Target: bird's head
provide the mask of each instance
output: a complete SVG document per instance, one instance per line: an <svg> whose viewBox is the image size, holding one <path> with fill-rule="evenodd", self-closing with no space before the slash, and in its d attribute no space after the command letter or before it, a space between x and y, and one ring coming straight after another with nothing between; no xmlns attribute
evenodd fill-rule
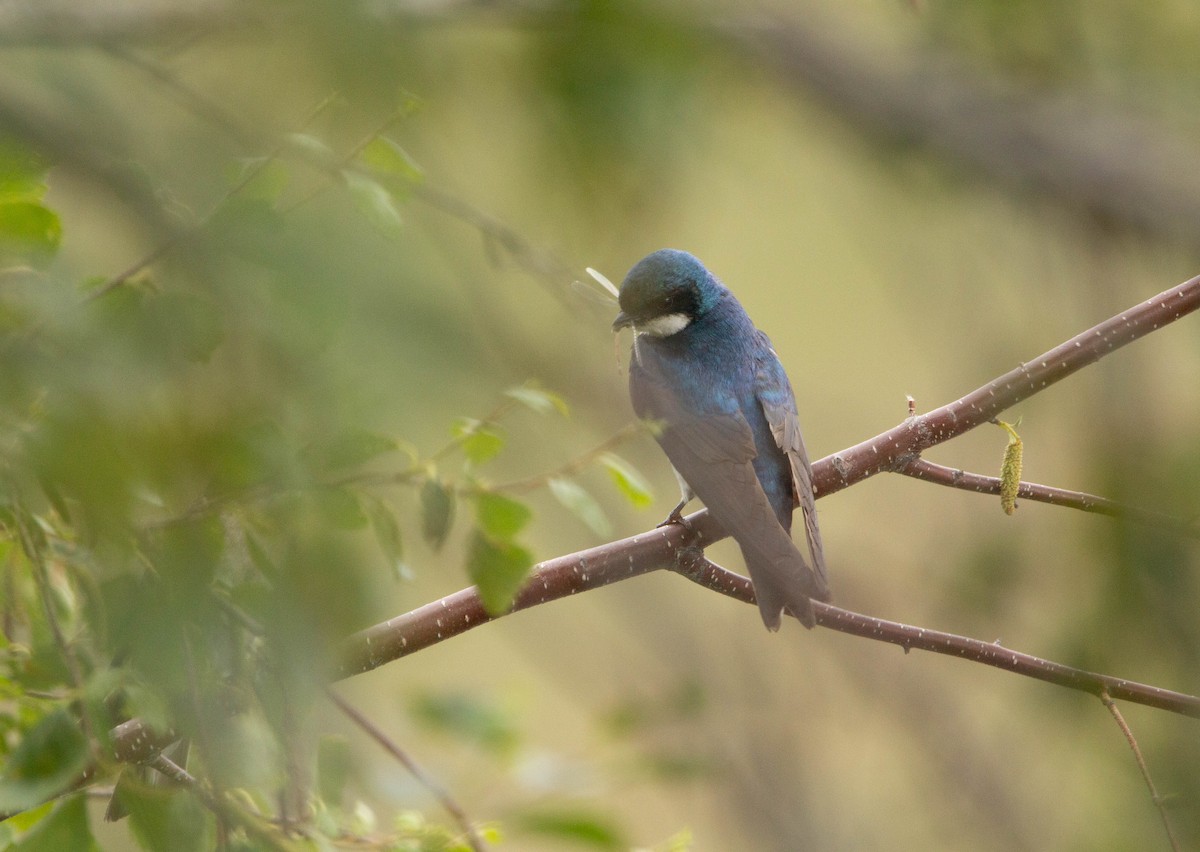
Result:
<svg viewBox="0 0 1200 852"><path fill-rule="evenodd" d="M683 331L715 305L725 290L696 257L686 252L672 249L663 249L646 256L632 268L621 285L619 295L620 312L613 323L613 331L632 326L637 332L659 337L668 337Z"/></svg>

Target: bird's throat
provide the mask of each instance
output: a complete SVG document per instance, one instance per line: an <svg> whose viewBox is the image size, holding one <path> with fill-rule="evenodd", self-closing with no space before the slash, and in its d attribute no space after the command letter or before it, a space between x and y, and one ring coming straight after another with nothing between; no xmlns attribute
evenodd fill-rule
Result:
<svg viewBox="0 0 1200 852"><path fill-rule="evenodd" d="M636 327L637 332L661 338L671 336L682 331L691 324L692 319L688 314L680 312L667 314L656 317L643 323L639 323Z"/></svg>

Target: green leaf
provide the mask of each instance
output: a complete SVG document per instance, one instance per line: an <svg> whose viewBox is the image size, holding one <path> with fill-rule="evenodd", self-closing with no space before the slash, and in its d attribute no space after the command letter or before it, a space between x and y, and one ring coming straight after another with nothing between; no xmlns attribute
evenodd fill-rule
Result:
<svg viewBox="0 0 1200 852"><path fill-rule="evenodd" d="M327 472L356 467L397 449L396 439L366 431L355 431L311 444L301 451L301 457L311 468L319 472Z"/></svg>
<svg viewBox="0 0 1200 852"><path fill-rule="evenodd" d="M23 838L10 848L15 852L62 852L68 850L83 852L99 852L99 847L90 831L84 795L73 795L59 804L48 816L43 819Z"/></svg>
<svg viewBox="0 0 1200 852"><path fill-rule="evenodd" d="M0 775L0 812L18 811L32 807L68 789L88 764L86 741L76 722L61 707L46 715L20 740Z"/></svg>
<svg viewBox="0 0 1200 852"><path fill-rule="evenodd" d="M497 492L483 492L476 497L476 515L479 526L489 537L504 542L511 541L528 523L532 517L532 512L526 504Z"/></svg>
<svg viewBox="0 0 1200 852"><path fill-rule="evenodd" d="M548 483L552 492L559 502L586 524L600 538L608 538L612 531L611 524L600 505L592 495L571 479L553 478Z"/></svg>
<svg viewBox="0 0 1200 852"><path fill-rule="evenodd" d="M398 579L407 579L411 572L404 560L402 534L391 507L377 498L364 496L364 506L370 519L375 538L384 556Z"/></svg>
<svg viewBox="0 0 1200 852"><path fill-rule="evenodd" d="M361 506L357 496L347 489L328 487L314 490L313 496L322 518L339 529L352 530L364 528L368 523L368 519Z"/></svg>
<svg viewBox="0 0 1200 852"><path fill-rule="evenodd" d="M476 586L485 609L493 616L505 613L511 606L515 596L522 586L534 562L532 554L524 548L511 542L497 542L477 530L472 538L468 556L468 574Z"/></svg>
<svg viewBox="0 0 1200 852"><path fill-rule="evenodd" d="M454 423L451 431L455 438L460 439L462 448L470 463L477 467L494 458L505 446L505 437L498 429L477 419L469 418L461 418Z"/></svg>
<svg viewBox="0 0 1200 852"><path fill-rule="evenodd" d="M629 848L620 831L610 820L598 815L572 811L564 812L544 812L527 814L520 818L520 824L526 831L598 849L622 850Z"/></svg>
<svg viewBox="0 0 1200 852"><path fill-rule="evenodd" d="M495 457L503 448L505 444L505 438L494 430L485 429L471 435L463 443L463 451L473 466L478 467Z"/></svg>
<svg viewBox="0 0 1200 852"><path fill-rule="evenodd" d="M0 200L41 200L46 189L44 181L49 165L39 156L9 138L0 137Z"/></svg>
<svg viewBox="0 0 1200 852"><path fill-rule="evenodd" d="M569 415L569 407L561 396L531 384L526 384L505 390L506 395L516 400L537 413L544 414L555 411L564 416Z"/></svg>
<svg viewBox="0 0 1200 852"><path fill-rule="evenodd" d="M8 851L13 838L28 832L50 815L54 808L56 802L52 800L37 807L17 813L0 822L0 849Z"/></svg>
<svg viewBox="0 0 1200 852"><path fill-rule="evenodd" d="M653 495L649 483L635 468L622 458L612 453L604 453L598 458L599 463L606 469L617 488L635 508L645 508L653 503Z"/></svg>
<svg viewBox="0 0 1200 852"><path fill-rule="evenodd" d="M144 848L156 852L167 852L209 849L212 842L212 826L206 811L193 794L185 790L170 790L162 788L152 788L144 784L120 784L117 793L121 805L129 813L131 827Z"/></svg>
<svg viewBox="0 0 1200 852"><path fill-rule="evenodd" d="M410 183L418 183L424 179L424 171L399 144L384 136L378 136L369 142L359 155L359 159L362 164L377 172L399 178Z"/></svg>
<svg viewBox="0 0 1200 852"><path fill-rule="evenodd" d="M36 201L10 201L0 203L0 263L26 262L36 265L44 264L56 254L61 241L62 231L61 221L53 211Z"/></svg>
<svg viewBox="0 0 1200 852"><path fill-rule="evenodd" d="M425 539L435 550L440 548L444 542L452 525L455 505L454 493L437 479L428 479L422 488L420 494L422 510L422 532Z"/></svg>
<svg viewBox="0 0 1200 852"><path fill-rule="evenodd" d="M349 192L356 206L372 226L385 235L395 234L403 228L403 221L391 192L377 181L367 176L351 170L343 170L342 174Z"/></svg>

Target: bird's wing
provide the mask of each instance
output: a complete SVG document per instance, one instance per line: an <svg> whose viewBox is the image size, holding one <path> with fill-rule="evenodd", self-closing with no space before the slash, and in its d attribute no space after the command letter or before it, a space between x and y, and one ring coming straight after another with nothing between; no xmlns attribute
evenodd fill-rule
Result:
<svg viewBox="0 0 1200 852"><path fill-rule="evenodd" d="M809 599L819 592L805 561L778 520L751 463L757 454L752 430L740 411L699 415L687 409L670 387L646 370L637 369L631 383L635 409L641 417L659 419L666 424L658 439L673 466L707 507L712 515L739 544L754 582L760 613L768 629L778 630L781 612L785 607L810 628L815 622Z"/></svg>
<svg viewBox="0 0 1200 852"><path fill-rule="evenodd" d="M766 335L759 331L760 350L756 375L756 394L776 442L789 458L796 497L803 514L805 533L820 599L828 601L830 597L821 537L816 514L812 470L800 430L794 395L784 370Z"/></svg>

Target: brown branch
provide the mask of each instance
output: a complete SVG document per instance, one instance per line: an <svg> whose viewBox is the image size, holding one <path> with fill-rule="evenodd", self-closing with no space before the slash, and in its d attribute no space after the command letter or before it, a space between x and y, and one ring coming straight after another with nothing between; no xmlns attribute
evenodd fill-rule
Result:
<svg viewBox="0 0 1200 852"><path fill-rule="evenodd" d="M752 582L707 560L698 549L725 535L703 510L686 518L696 531L696 539L688 540L689 533L681 526L671 526L540 563L510 611L517 611L660 569L673 570L710 589L737 600L755 604ZM1200 697L1074 668L980 640L876 618L814 601L818 625L837 631L898 645L906 650L917 649L959 657L1065 687L1098 695L1105 690L1114 697L1200 719ZM445 640L499 617L488 615L475 589L468 588L351 636L343 646L338 678L365 672Z"/></svg>
<svg viewBox="0 0 1200 852"><path fill-rule="evenodd" d="M150 764L162 750L179 738L173 731L156 731L151 729L139 718L133 718L116 726L108 732L113 748L113 756L119 763L140 764Z"/></svg>
<svg viewBox="0 0 1200 852"><path fill-rule="evenodd" d="M1119 348L1178 319L1200 307L1200 276L1196 276L1087 330L997 378L956 401L922 415L910 417L896 427L813 464L814 484L819 496L825 496L884 471L901 470L929 448L945 442L989 421L1006 409L1086 367Z"/></svg>
<svg viewBox="0 0 1200 852"><path fill-rule="evenodd" d="M1200 524L1153 511L1127 506L1100 496L1022 481L1018 491L1019 498L1115 517L1122 517L1186 537L1200 538ZM1001 479L994 477L972 473L934 463L917 457L904 466L895 470L898 474L949 487L983 494L996 495L1000 493Z"/></svg>
<svg viewBox="0 0 1200 852"><path fill-rule="evenodd" d="M1164 801L1158 792L1136 739L1131 729L1108 692L1104 689L1099 696L1102 702L1108 709L1121 730L1132 750L1137 764L1150 793L1153 802L1159 812L1172 849L1176 852L1180 852L1181 847L1177 838L1174 833Z"/></svg>
<svg viewBox="0 0 1200 852"><path fill-rule="evenodd" d="M327 689L326 694L330 701L356 725L402 764L416 780L430 792L459 825L470 848L476 852L484 852L487 847L468 815L447 790L404 750L364 715L331 689Z"/></svg>

